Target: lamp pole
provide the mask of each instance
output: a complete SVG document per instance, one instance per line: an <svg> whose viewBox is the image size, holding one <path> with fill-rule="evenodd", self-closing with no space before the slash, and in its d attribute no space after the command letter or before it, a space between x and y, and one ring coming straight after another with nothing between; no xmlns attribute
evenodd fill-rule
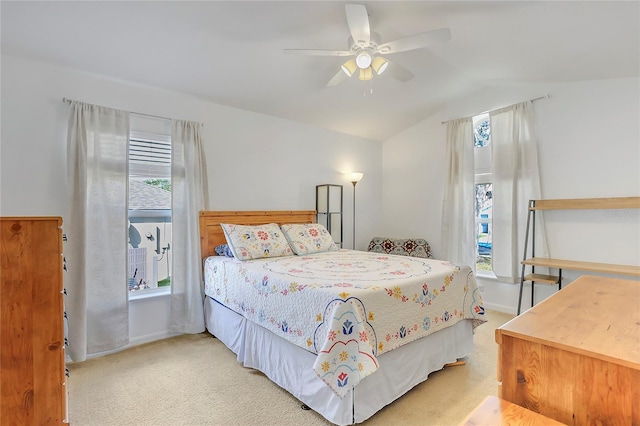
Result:
<svg viewBox="0 0 640 426"><path fill-rule="evenodd" d="M356 186L358 182L359 181L352 181L353 187L353 239L353 250L357 249L356 248Z"/></svg>
<svg viewBox="0 0 640 426"><path fill-rule="evenodd" d="M359 173L352 173L350 177L351 182L354 188L353 193L353 250L357 249L356 248L356 186L358 182L362 179L364 173L357 172Z"/></svg>

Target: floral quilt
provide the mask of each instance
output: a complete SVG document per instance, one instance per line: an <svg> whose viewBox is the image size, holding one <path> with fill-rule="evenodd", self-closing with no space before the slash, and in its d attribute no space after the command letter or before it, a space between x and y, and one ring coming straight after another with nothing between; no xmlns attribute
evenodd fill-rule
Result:
<svg viewBox="0 0 640 426"><path fill-rule="evenodd" d="M243 316L295 344L318 355L313 367L317 375L341 398L365 377L378 369L378 356L405 344L452 325L461 320L472 320L476 326L485 322L481 297L471 268L439 260L373 253L342 249L301 256L290 256L242 261L222 256L207 258L205 262L205 293Z"/></svg>

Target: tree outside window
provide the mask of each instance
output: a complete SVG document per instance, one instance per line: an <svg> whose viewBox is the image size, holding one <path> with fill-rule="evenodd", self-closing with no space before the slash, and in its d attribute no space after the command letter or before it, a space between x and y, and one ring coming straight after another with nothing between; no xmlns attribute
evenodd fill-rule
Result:
<svg viewBox="0 0 640 426"><path fill-rule="evenodd" d="M491 127L488 113L473 118L474 136L475 191L475 213L476 235L476 270L482 274L492 274L492 216L493 199L492 176L491 143Z"/></svg>

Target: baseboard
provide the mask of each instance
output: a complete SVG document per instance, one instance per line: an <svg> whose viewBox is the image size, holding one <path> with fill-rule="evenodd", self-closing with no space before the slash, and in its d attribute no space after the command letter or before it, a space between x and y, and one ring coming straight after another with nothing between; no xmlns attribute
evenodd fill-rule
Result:
<svg viewBox="0 0 640 426"><path fill-rule="evenodd" d="M483 301L483 306L487 309L500 312L509 314L516 315L517 309L517 307L506 305L490 303Z"/></svg>
<svg viewBox="0 0 640 426"><path fill-rule="evenodd" d="M166 330L159 332L150 334L136 337L130 339L129 344L125 347L130 347L152 342L155 341L164 339L178 335L180 333L173 333Z"/></svg>

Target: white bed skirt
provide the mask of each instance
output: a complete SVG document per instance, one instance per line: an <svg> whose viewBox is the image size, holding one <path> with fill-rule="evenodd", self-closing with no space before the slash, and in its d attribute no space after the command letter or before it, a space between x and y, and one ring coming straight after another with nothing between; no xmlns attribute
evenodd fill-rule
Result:
<svg viewBox="0 0 640 426"><path fill-rule="evenodd" d="M463 320L450 327L381 355L378 359L380 369L363 380L341 400L318 376L312 368L316 355L292 344L268 330L248 320L209 297L205 298L205 321L208 332L215 336L237 355L237 360L246 367L257 369L312 409L334 424L347 425L362 422L426 379L431 372L442 369L444 365L470 354L473 348L472 320Z"/></svg>

